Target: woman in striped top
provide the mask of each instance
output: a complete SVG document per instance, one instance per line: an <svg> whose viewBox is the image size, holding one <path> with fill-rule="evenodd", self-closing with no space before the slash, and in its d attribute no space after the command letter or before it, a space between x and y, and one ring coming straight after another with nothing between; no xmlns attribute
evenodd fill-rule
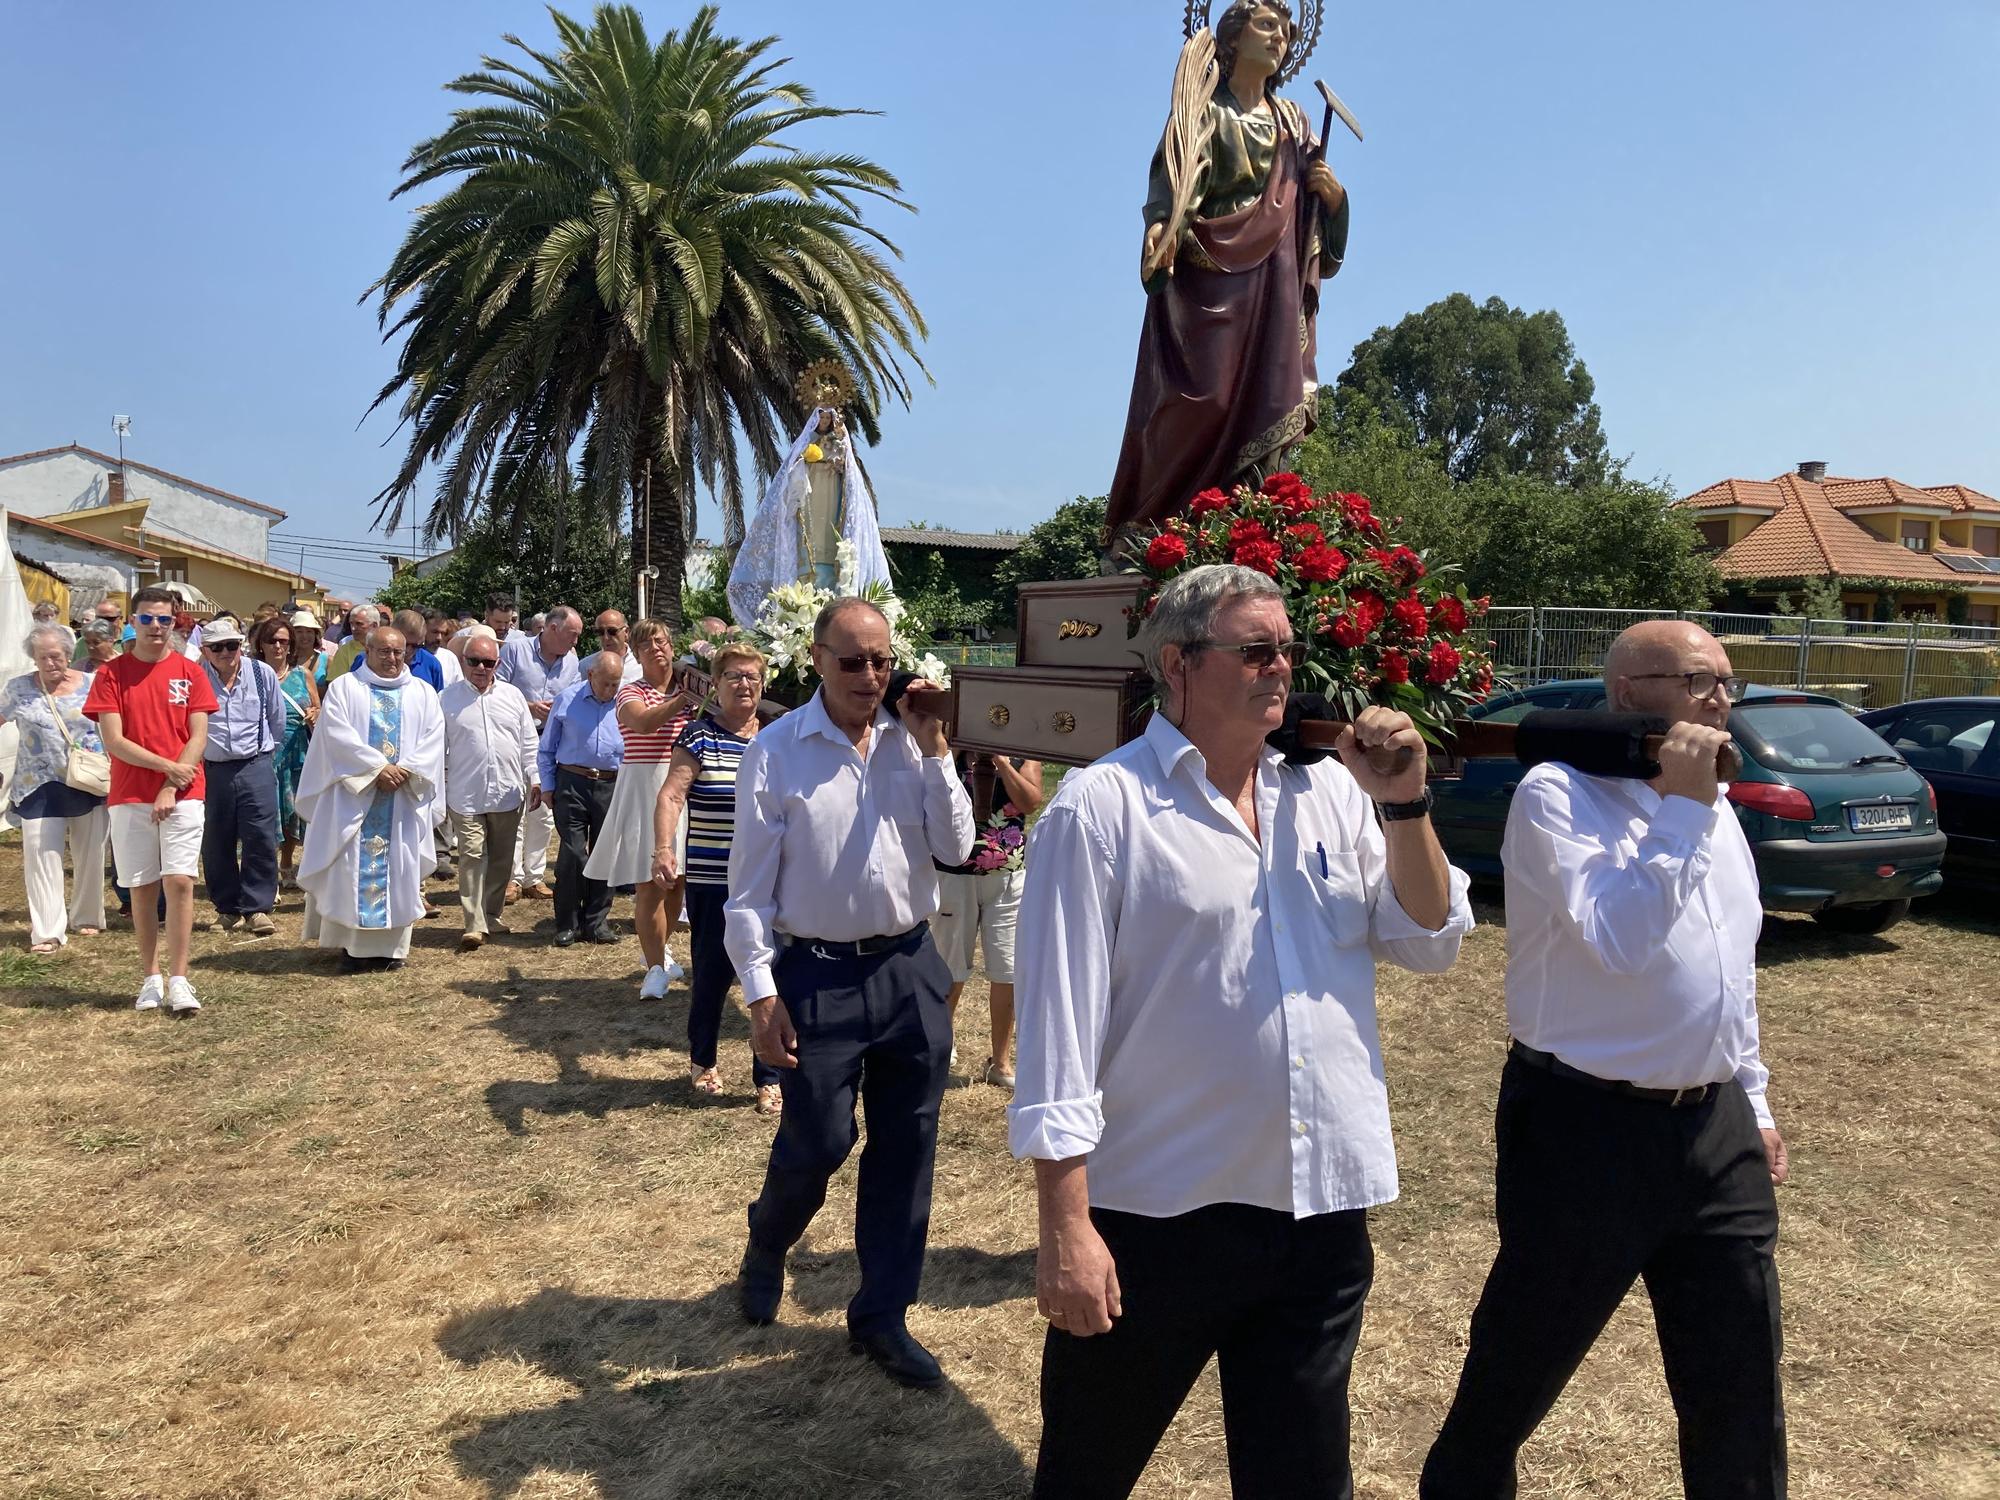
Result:
<svg viewBox="0 0 2000 1500"><path fill-rule="evenodd" d="M585 876L618 888L634 888L636 928L647 969L640 989L640 999L663 999L680 971L668 968L667 942L681 909L679 884L663 886L653 881L655 849L653 812L675 745L700 703L696 695L672 684L672 640L664 624L644 618L630 628L631 649L643 669L641 678L620 688L614 701L624 755L605 824L585 867ZM676 830L668 830L669 848Z"/></svg>
<svg viewBox="0 0 2000 1500"><path fill-rule="evenodd" d="M716 708L694 720L682 737L658 797L655 822L655 881L663 884L684 878L692 964L688 1034L693 1086L700 1093L715 1095L723 1088L716 1066L722 1005L734 975L724 944L724 905L728 896L728 870L736 813L735 782L741 756L757 730L765 662L758 650L743 643L718 648L711 663L717 695ZM783 1107L776 1068L752 1057L759 1114L776 1115ZM666 831L679 827L685 814L687 831L684 856L678 858Z"/></svg>

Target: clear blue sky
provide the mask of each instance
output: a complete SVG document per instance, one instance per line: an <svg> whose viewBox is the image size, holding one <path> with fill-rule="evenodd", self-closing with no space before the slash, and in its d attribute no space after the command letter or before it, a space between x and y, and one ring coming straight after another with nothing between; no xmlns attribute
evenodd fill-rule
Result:
<svg viewBox="0 0 2000 1500"><path fill-rule="evenodd" d="M1370 134L1334 147L1356 205L1350 259L1321 312L1322 378L1370 331L1455 290L1561 312L1596 380L1613 449L1685 492L1728 475L1766 477L1809 457L1839 472L2000 490L2000 89L2000 5L1991 0L1687 0L1677 5L1427 0L1335 8L1310 70L1342 92ZM392 420L362 416L392 364L359 294L386 264L408 211L388 198L408 146L441 126L452 100L440 87L515 30L539 46L552 36L542 7L514 0L348 0L339 6L0 2L0 288L0 453L79 442L110 449L113 412L135 417L130 455L288 509L285 533L369 540L367 501L393 469ZM1146 161L1160 130L1178 39L1179 0L1075 0L1046 6L729 0L722 19L738 35L780 34L797 76L830 102L881 110L837 135L900 175L919 214L884 216L931 327L931 374L870 459L885 521L1025 528L1077 493L1102 493L1115 461L1142 307L1134 271ZM379 580L381 569L307 548L306 567L337 586ZM683 21L691 5L646 4L654 30Z"/></svg>

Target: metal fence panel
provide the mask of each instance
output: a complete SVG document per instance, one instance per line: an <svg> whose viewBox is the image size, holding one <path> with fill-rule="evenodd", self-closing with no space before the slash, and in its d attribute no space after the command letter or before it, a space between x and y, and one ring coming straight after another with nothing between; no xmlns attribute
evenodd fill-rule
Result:
<svg viewBox="0 0 2000 1500"><path fill-rule="evenodd" d="M1493 668L1496 680L1508 688L1526 686L1533 682L1537 610L1530 606L1491 607L1484 619L1485 630L1492 641Z"/></svg>
<svg viewBox="0 0 2000 1500"><path fill-rule="evenodd" d="M1611 643L1629 626L1647 619L1673 619L1673 611L1622 610L1546 607L1539 609L1536 625L1537 643L1530 681L1536 683L1600 675L1603 658Z"/></svg>
<svg viewBox="0 0 2000 1500"><path fill-rule="evenodd" d="M1684 618L1714 634L1728 652L1734 674L1741 679L1769 687L1798 687L1805 667L1809 622L1780 616L1707 612L1685 612Z"/></svg>
<svg viewBox="0 0 2000 1500"><path fill-rule="evenodd" d="M956 642L931 645L928 651L950 667L974 666L979 667L995 666L1008 667L1016 665L1016 645L1009 642L979 643Z"/></svg>

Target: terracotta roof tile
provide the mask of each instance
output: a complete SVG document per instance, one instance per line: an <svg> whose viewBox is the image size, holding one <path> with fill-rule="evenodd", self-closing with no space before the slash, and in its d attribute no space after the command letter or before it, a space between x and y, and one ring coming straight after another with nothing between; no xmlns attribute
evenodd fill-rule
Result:
<svg viewBox="0 0 2000 1500"><path fill-rule="evenodd" d="M1842 575L1927 582L1966 581L1931 554L1914 552L1879 538L1842 513L1826 493L1827 486L1807 482L1788 474L1773 482L1785 501L1784 508L1714 559L1723 576L1788 578Z"/></svg>
<svg viewBox="0 0 2000 1500"><path fill-rule="evenodd" d="M1926 492L1935 495L1951 504L1955 512L1975 512L2000 514L2000 501L1963 485L1946 485L1926 487Z"/></svg>
<svg viewBox="0 0 2000 1500"><path fill-rule="evenodd" d="M1700 509L1735 507L1768 509L1774 511L1782 507L1784 501L1775 484L1734 479L1728 479L1687 497L1678 503L1689 508Z"/></svg>

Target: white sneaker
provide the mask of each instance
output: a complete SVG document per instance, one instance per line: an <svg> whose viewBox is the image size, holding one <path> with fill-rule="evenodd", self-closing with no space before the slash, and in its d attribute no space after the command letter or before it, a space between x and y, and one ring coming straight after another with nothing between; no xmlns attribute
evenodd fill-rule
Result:
<svg viewBox="0 0 2000 1500"><path fill-rule="evenodd" d="M687 971L669 956L665 965L665 970L668 983L678 983L687 978Z"/></svg>
<svg viewBox="0 0 2000 1500"><path fill-rule="evenodd" d="M167 983L167 1006L170 1013L178 1015L192 1014L202 1009L191 983L184 976L174 976Z"/></svg>
<svg viewBox="0 0 2000 1500"><path fill-rule="evenodd" d="M135 1009L141 1011L155 1010L159 1008L164 997L164 978L156 973L148 976L143 983L136 1000Z"/></svg>
<svg viewBox="0 0 2000 1500"><path fill-rule="evenodd" d="M649 968L640 988L639 995L640 1000L660 1000L667 996L672 977L668 968L656 965Z"/></svg>

